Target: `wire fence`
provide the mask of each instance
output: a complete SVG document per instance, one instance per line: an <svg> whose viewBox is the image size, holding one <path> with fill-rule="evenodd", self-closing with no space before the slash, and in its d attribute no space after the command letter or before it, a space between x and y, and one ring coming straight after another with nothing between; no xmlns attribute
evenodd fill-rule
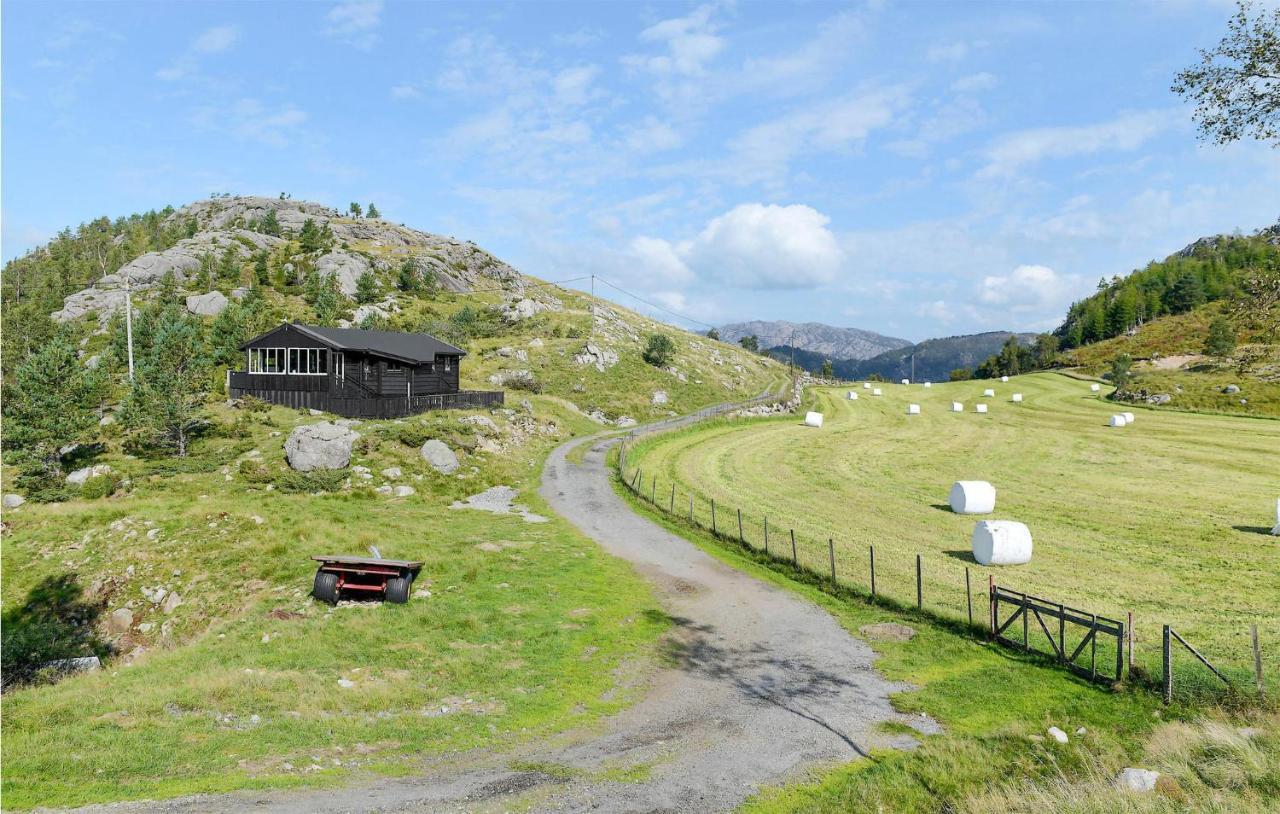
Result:
<svg viewBox="0 0 1280 814"><path fill-rule="evenodd" d="M1163 647L1156 653L1135 651L1135 631L1131 614L1116 620L1014 590L980 574L957 557L940 558L869 546L859 554L829 538L796 533L802 526L761 510L748 511L701 496L673 481L663 482L638 467L628 467L626 443L618 454L617 476L638 497L672 518L745 550L762 561L839 593L860 597L897 610L916 613L963 633L1044 655L1056 663L1100 682L1126 681L1161 690L1167 702L1273 704L1277 681L1272 674L1272 695L1269 700L1260 639L1255 625L1241 634L1238 659L1207 658L1168 625L1162 625ZM725 413L724 407L705 410L692 421ZM1077 638L1069 638L1068 622Z"/></svg>

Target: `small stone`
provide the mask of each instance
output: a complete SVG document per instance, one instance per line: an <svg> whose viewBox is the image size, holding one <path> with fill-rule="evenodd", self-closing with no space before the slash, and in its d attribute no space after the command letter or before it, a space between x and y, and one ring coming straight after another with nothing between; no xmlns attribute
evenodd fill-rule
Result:
<svg viewBox="0 0 1280 814"><path fill-rule="evenodd" d="M158 538L162 530L158 528L153 528L147 531L146 536L148 540L154 540Z"/></svg>
<svg viewBox="0 0 1280 814"><path fill-rule="evenodd" d="M108 625L113 632L123 633L128 631L132 626L134 618L132 611L127 608L120 608L113 612L110 617Z"/></svg>
<svg viewBox="0 0 1280 814"><path fill-rule="evenodd" d="M1050 726L1046 733L1059 743L1064 744L1068 743L1069 739L1066 733L1056 726Z"/></svg>
<svg viewBox="0 0 1280 814"><path fill-rule="evenodd" d="M308 413L312 416L323 416L323 411L315 409L309 409Z"/></svg>
<svg viewBox="0 0 1280 814"><path fill-rule="evenodd" d="M1234 394L1240 392L1240 387L1235 384L1229 384L1224 388L1222 392L1229 394Z"/></svg>
<svg viewBox="0 0 1280 814"><path fill-rule="evenodd" d="M1152 770L1130 767L1126 767L1119 772L1116 779L1117 787L1125 791L1141 793L1148 793L1154 791L1161 774Z"/></svg>
<svg viewBox="0 0 1280 814"><path fill-rule="evenodd" d="M1086 735L1087 731L1085 727L1079 727L1076 731L1075 735L1081 736Z"/></svg>
<svg viewBox="0 0 1280 814"><path fill-rule="evenodd" d="M14 509L19 507L25 503L25 498L21 495L11 493L4 495L0 504L6 509Z"/></svg>
<svg viewBox="0 0 1280 814"><path fill-rule="evenodd" d="M175 592L170 592L162 605L162 611L166 614L170 614L183 603L182 598Z"/></svg>
<svg viewBox="0 0 1280 814"><path fill-rule="evenodd" d="M414 495L417 491L411 486L405 485L395 486L393 493L395 497L406 497Z"/></svg>
<svg viewBox="0 0 1280 814"><path fill-rule="evenodd" d="M345 678L341 678L336 681L340 687L346 688L350 688L355 686L355 682Z"/></svg>
<svg viewBox="0 0 1280 814"><path fill-rule="evenodd" d="M260 516L256 515L252 515L251 520L257 525L261 525L266 521Z"/></svg>
<svg viewBox="0 0 1280 814"><path fill-rule="evenodd" d="M888 622L884 623L865 625L859 628L860 634L870 639L905 642L911 640L916 633L913 628L897 623Z"/></svg>
<svg viewBox="0 0 1280 814"><path fill-rule="evenodd" d="M423 444L420 450L420 456L437 471L442 474L451 474L458 468L459 464L456 454L445 444L441 441L436 439L430 439Z"/></svg>
<svg viewBox="0 0 1280 814"><path fill-rule="evenodd" d="M390 485L385 484L378 486L374 491L379 494L388 495L392 494L393 489Z"/></svg>
<svg viewBox="0 0 1280 814"><path fill-rule="evenodd" d="M391 479L399 479L402 475L402 471L400 467L389 467L382 470L381 474L384 478Z"/></svg>

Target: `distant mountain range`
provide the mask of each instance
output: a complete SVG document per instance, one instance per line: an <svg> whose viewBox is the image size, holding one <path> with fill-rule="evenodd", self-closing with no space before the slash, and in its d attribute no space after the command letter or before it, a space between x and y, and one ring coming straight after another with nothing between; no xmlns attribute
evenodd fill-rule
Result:
<svg viewBox="0 0 1280 814"><path fill-rule="evenodd" d="M886 336L862 329L836 327L820 323L795 323L784 321L748 321L721 326L718 330L723 341L737 344L742 337L753 335L757 337L761 349L790 345L821 355L824 359L839 360L858 360L869 359L887 351L912 346L908 340Z"/></svg>
<svg viewBox="0 0 1280 814"><path fill-rule="evenodd" d="M979 334L930 339L918 344L888 350L868 359L835 359L828 355L799 347L794 348L794 360L797 366L813 372L819 372L824 361L831 360L835 376L844 379L866 379L874 373L890 381L908 377L918 381L946 381L953 368L972 368L1000 350L1007 339L1015 334L1008 332L988 332ZM793 351L792 346L783 345L768 349L768 354L784 362L792 360ZM1020 333L1016 335L1021 343L1030 344L1035 340L1036 333ZM914 376L912 372L912 357L914 353Z"/></svg>

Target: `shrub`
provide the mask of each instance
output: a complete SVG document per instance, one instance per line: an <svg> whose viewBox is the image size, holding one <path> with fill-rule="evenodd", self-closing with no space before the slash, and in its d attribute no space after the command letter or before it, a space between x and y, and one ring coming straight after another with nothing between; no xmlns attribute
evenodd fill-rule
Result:
<svg viewBox="0 0 1280 814"><path fill-rule="evenodd" d="M255 484L263 484L271 482L273 478L271 473L267 466L261 460L253 459L244 459L239 463L238 468L240 476L245 482Z"/></svg>
<svg viewBox="0 0 1280 814"><path fill-rule="evenodd" d="M527 371L518 371L505 379L503 383L506 388L514 390L529 392L534 394L538 394L542 392L542 385L533 374Z"/></svg>
<svg viewBox="0 0 1280 814"><path fill-rule="evenodd" d="M399 442L405 446L417 448L434 436L431 429L425 425L418 423L407 423L402 425L393 425L387 429L388 437Z"/></svg>
<svg viewBox="0 0 1280 814"><path fill-rule="evenodd" d="M651 334L648 338L646 347L642 355L645 361L656 367L664 367L669 363L675 352L674 342L664 334Z"/></svg>
<svg viewBox="0 0 1280 814"><path fill-rule="evenodd" d="M277 473L272 481L280 492L288 494L323 492L331 492L339 490L347 478L346 470L316 470L309 472L300 472L286 468Z"/></svg>
<svg viewBox="0 0 1280 814"><path fill-rule="evenodd" d="M121 483L122 478L114 473L105 473L88 478L81 487L78 495L85 500L94 500L106 497L114 493Z"/></svg>
<svg viewBox="0 0 1280 814"><path fill-rule="evenodd" d="M38 463L31 468L22 470L15 480L15 487L31 501L37 503L46 503L61 502L69 499L71 492L66 486L60 469L53 467L46 467Z"/></svg>

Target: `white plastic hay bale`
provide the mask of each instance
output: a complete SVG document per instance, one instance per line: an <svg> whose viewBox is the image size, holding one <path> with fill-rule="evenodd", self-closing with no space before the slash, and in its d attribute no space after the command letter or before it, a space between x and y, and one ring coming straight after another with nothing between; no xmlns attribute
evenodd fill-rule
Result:
<svg viewBox="0 0 1280 814"><path fill-rule="evenodd" d="M813 412L811 411L806 413L804 423L806 426L820 428L823 426L823 414L818 412Z"/></svg>
<svg viewBox="0 0 1280 814"><path fill-rule="evenodd" d="M975 411L978 413L985 414L988 412L988 405L984 403L980 403L976 405Z"/></svg>
<svg viewBox="0 0 1280 814"><path fill-rule="evenodd" d="M931 382L926 381L922 385L926 388L931 388Z"/></svg>
<svg viewBox="0 0 1280 814"><path fill-rule="evenodd" d="M964 408L963 403L959 402L952 402L951 407L951 411L957 413L963 412Z"/></svg>
<svg viewBox="0 0 1280 814"><path fill-rule="evenodd" d="M1280 498L1278 498L1276 504L1276 524L1271 531L1272 535L1280 536Z"/></svg>
<svg viewBox="0 0 1280 814"><path fill-rule="evenodd" d="M872 391L872 395L875 396L881 396L882 394L881 388L874 388Z"/></svg>
<svg viewBox="0 0 1280 814"><path fill-rule="evenodd" d="M851 390L847 395L848 400L857 400L859 396L856 392Z"/></svg>
<svg viewBox="0 0 1280 814"><path fill-rule="evenodd" d="M1121 414L1125 417L1126 424L1132 424L1135 420L1135 415L1131 412L1125 412Z"/></svg>
<svg viewBox="0 0 1280 814"><path fill-rule="evenodd" d="M901 384L905 385L909 385L910 384L910 380L906 378L901 379Z"/></svg>
<svg viewBox="0 0 1280 814"><path fill-rule="evenodd" d="M1092 383L1090 388L1092 392L1099 392L1101 388L1100 389L1100 384L1096 383Z"/></svg>
<svg viewBox="0 0 1280 814"><path fill-rule="evenodd" d="M974 559L981 565L1014 565L1025 564L1031 560L1033 549L1032 537L1027 526L1020 522L1005 520L980 521L975 525L971 542Z"/></svg>
<svg viewBox="0 0 1280 814"><path fill-rule="evenodd" d="M1020 393L1014 393L1011 398L1012 402L1019 403L1023 402L1023 395Z"/></svg>
<svg viewBox="0 0 1280 814"><path fill-rule="evenodd" d="M1009 381L1009 377L1006 375L1002 375L1000 379L1002 383L1006 383Z"/></svg>
<svg viewBox="0 0 1280 814"><path fill-rule="evenodd" d="M908 404L907 415L920 415L920 404Z"/></svg>
<svg viewBox="0 0 1280 814"><path fill-rule="evenodd" d="M987 481L957 481L952 486L949 495L949 504L953 512L960 514L986 514L994 511L996 499L996 489Z"/></svg>
<svg viewBox="0 0 1280 814"><path fill-rule="evenodd" d="M983 391L984 397L994 397L995 393L994 389L988 388Z"/></svg>
<svg viewBox="0 0 1280 814"><path fill-rule="evenodd" d="M1127 422L1124 416L1120 414L1116 414L1111 416L1109 424L1112 427L1126 427Z"/></svg>

